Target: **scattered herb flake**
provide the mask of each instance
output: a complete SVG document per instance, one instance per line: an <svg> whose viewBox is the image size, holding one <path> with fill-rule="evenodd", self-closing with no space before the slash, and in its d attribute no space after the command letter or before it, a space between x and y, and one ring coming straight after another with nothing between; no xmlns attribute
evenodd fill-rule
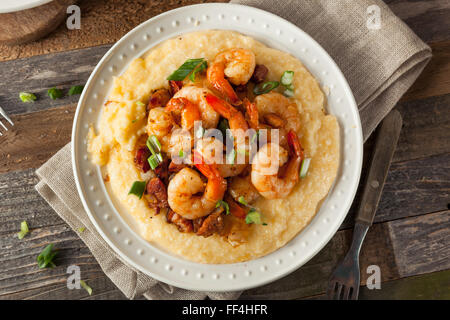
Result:
<svg viewBox="0 0 450 320"><path fill-rule="evenodd" d="M248 206L248 204L244 197L242 196L241 195L238 199L238 202L246 206Z"/></svg>
<svg viewBox="0 0 450 320"><path fill-rule="evenodd" d="M48 89L48 96L53 100L61 98L63 96L63 92L61 90L54 87L50 89Z"/></svg>
<svg viewBox="0 0 450 320"><path fill-rule="evenodd" d="M84 232L86 228L85 227L82 227L78 228L78 230L81 234L82 233Z"/></svg>
<svg viewBox="0 0 450 320"><path fill-rule="evenodd" d="M19 96L22 102L27 103L35 101L37 98L35 94L26 92L21 92L20 91Z"/></svg>
<svg viewBox="0 0 450 320"><path fill-rule="evenodd" d="M84 88L84 86L82 85L75 85L77 86L73 86L69 89L68 94L70 96L74 95L81 94Z"/></svg>
<svg viewBox="0 0 450 320"><path fill-rule="evenodd" d="M80 285L87 291L89 295L93 295L92 294L93 291L91 287L87 285L85 281L81 280L80 281Z"/></svg>
<svg viewBox="0 0 450 320"><path fill-rule="evenodd" d="M51 268L55 267L53 260L58 252L54 251L53 250L53 244L50 244L45 247L43 251L38 255L37 260L39 268L45 268L49 267Z"/></svg>
<svg viewBox="0 0 450 320"><path fill-rule="evenodd" d="M27 234L29 233L29 229L28 225L26 221L22 221L21 224L21 231L17 234L19 239L23 239L26 235Z"/></svg>
<svg viewBox="0 0 450 320"><path fill-rule="evenodd" d="M261 215L259 212L252 208L247 214L245 220L247 224L263 224L262 220L261 219Z"/></svg>
<svg viewBox="0 0 450 320"><path fill-rule="evenodd" d="M219 208L221 206L225 209L226 213L226 215L229 215L230 213L230 211L228 203L222 200L219 200L216 204L216 208Z"/></svg>

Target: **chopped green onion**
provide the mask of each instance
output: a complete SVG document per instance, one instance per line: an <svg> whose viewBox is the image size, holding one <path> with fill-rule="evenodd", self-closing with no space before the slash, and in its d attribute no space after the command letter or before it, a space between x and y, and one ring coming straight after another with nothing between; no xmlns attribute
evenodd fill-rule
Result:
<svg viewBox="0 0 450 320"><path fill-rule="evenodd" d="M294 72L292 71L285 71L281 77L280 82L281 82L283 86L288 86L292 85L294 74Z"/></svg>
<svg viewBox="0 0 450 320"><path fill-rule="evenodd" d="M180 158L183 158L184 156L184 151L181 149L180 148L179 154L178 154Z"/></svg>
<svg viewBox="0 0 450 320"><path fill-rule="evenodd" d="M182 65L167 78L167 80L181 81L185 79L198 65L204 61L204 59L203 58L200 58L196 59L189 59L185 61Z"/></svg>
<svg viewBox="0 0 450 320"><path fill-rule="evenodd" d="M294 95L294 91L290 89L285 89L285 92L284 90L283 95L285 95L287 97L293 97Z"/></svg>
<svg viewBox="0 0 450 320"><path fill-rule="evenodd" d="M22 221L21 224L21 231L17 234L19 239L23 239L26 235L27 234L29 233L29 229L26 221Z"/></svg>
<svg viewBox="0 0 450 320"><path fill-rule="evenodd" d="M263 223L261 219L261 215L259 212L252 208L247 214L245 220L247 224L263 224Z"/></svg>
<svg viewBox="0 0 450 320"><path fill-rule="evenodd" d="M51 268L55 267L53 260L58 252L53 251L52 252L54 244L50 244L45 247L43 251L38 255L37 260L39 268L45 268L49 266Z"/></svg>
<svg viewBox="0 0 450 320"><path fill-rule="evenodd" d="M87 291L89 295L93 295L92 294L93 291L91 287L87 285L85 281L81 280L80 281L80 285Z"/></svg>
<svg viewBox="0 0 450 320"><path fill-rule="evenodd" d="M307 174L310 165L311 159L312 158L306 158L302 161L300 171L300 176L301 178L305 178Z"/></svg>
<svg viewBox="0 0 450 320"><path fill-rule="evenodd" d="M257 95L265 94L278 87L280 83L277 81L271 81L258 85L256 85L253 90L253 92L256 96Z"/></svg>
<svg viewBox="0 0 450 320"><path fill-rule="evenodd" d="M229 215L230 213L230 211L228 203L222 200L219 200L216 204L216 208L219 208L221 206L225 209L226 213L226 215Z"/></svg>
<svg viewBox="0 0 450 320"><path fill-rule="evenodd" d="M234 164L236 157L236 152L233 148L226 156L227 164Z"/></svg>
<svg viewBox="0 0 450 320"><path fill-rule="evenodd" d="M53 100L61 98L63 96L63 92L61 90L54 87L50 89L48 89L48 96Z"/></svg>
<svg viewBox="0 0 450 320"><path fill-rule="evenodd" d="M73 86L69 89L68 94L70 96L78 94L81 94L84 88L84 86L82 85L76 85L78 86Z"/></svg>
<svg viewBox="0 0 450 320"><path fill-rule="evenodd" d="M141 107L144 107L145 105L143 102L139 101L137 101L136 104Z"/></svg>
<svg viewBox="0 0 450 320"><path fill-rule="evenodd" d="M248 204L244 197L242 196L241 195L238 199L238 202L246 206L248 206Z"/></svg>
<svg viewBox="0 0 450 320"><path fill-rule="evenodd" d="M207 63L208 62L204 61L199 65L198 65L190 75L189 78L192 82L196 82L195 81L196 74L202 72L207 69Z"/></svg>
<svg viewBox="0 0 450 320"><path fill-rule="evenodd" d="M159 141L155 135L151 135L147 140L146 144L149 149L153 155L154 155L161 152L161 145Z"/></svg>
<svg viewBox="0 0 450 320"><path fill-rule="evenodd" d="M154 170L158 167L161 162L159 159L158 154L152 154L148 159L148 163L149 163L152 170Z"/></svg>
<svg viewBox="0 0 450 320"><path fill-rule="evenodd" d="M86 228L85 227L82 227L78 228L78 230L81 234L82 233L84 232Z"/></svg>
<svg viewBox="0 0 450 320"><path fill-rule="evenodd" d="M128 194L128 195L132 194L135 195L141 199L144 193L146 186L146 182L144 181L135 181L132 186Z"/></svg>
<svg viewBox="0 0 450 320"><path fill-rule="evenodd" d="M21 92L20 91L19 96L22 101L22 102L27 103L35 101L37 98L35 94L26 92Z"/></svg>

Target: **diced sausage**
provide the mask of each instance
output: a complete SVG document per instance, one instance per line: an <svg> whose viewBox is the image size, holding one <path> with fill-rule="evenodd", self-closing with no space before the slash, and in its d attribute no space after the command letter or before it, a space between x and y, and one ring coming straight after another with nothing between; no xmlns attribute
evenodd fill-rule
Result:
<svg viewBox="0 0 450 320"><path fill-rule="evenodd" d="M134 160L135 164L139 170L145 173L149 171L150 169L150 165L148 162L148 158L150 157L151 153L149 149L144 145L136 148Z"/></svg>
<svg viewBox="0 0 450 320"><path fill-rule="evenodd" d="M258 84L264 81L266 77L268 72L268 68L264 65L256 65L255 68L254 72L251 79L254 82Z"/></svg>
<svg viewBox="0 0 450 320"><path fill-rule="evenodd" d="M192 221L184 218L173 211L173 210L169 209L166 215L166 218L168 222L173 224L177 227L180 232L188 233L193 232L193 228Z"/></svg>
<svg viewBox="0 0 450 320"><path fill-rule="evenodd" d="M147 184L146 189L147 194L152 196L156 199L157 203L160 208L164 208L168 207L168 199L167 190L165 185L161 179L157 177L150 179Z"/></svg>
<svg viewBox="0 0 450 320"><path fill-rule="evenodd" d="M168 89L159 89L152 93L152 94L147 105L147 111L157 107L165 107L168 102L171 98L171 95Z"/></svg>
<svg viewBox="0 0 450 320"><path fill-rule="evenodd" d="M223 230L224 228L224 224L223 209L221 210L217 210L215 211L205 218L202 224L196 233L197 235L205 237L208 237L216 233L220 234Z"/></svg>
<svg viewBox="0 0 450 320"><path fill-rule="evenodd" d="M162 163L161 163L153 170L156 176L159 177L166 185L168 182L169 171L168 168L169 164L169 160L166 156L166 159L165 157Z"/></svg>

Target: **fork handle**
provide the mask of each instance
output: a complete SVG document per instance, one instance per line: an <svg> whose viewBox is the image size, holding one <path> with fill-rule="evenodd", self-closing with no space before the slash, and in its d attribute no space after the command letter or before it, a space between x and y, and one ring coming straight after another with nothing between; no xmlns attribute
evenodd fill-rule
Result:
<svg viewBox="0 0 450 320"><path fill-rule="evenodd" d="M368 176L366 181L360 206L356 218L356 222L360 222L369 226L372 224L378 205L393 155L396 148L402 125L402 119L400 113L394 109L383 121L380 128L378 130L375 147L374 155L372 159Z"/></svg>

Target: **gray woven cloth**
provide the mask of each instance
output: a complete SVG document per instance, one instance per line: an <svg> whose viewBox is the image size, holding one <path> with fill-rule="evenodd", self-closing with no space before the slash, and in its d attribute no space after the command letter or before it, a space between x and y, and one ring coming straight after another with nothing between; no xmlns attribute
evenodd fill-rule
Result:
<svg viewBox="0 0 450 320"><path fill-rule="evenodd" d="M359 107L365 140L382 119L394 106L419 75L431 57L431 51L401 20L396 17L381 0L306 0L302 1L285 0L281 1L263 0L242 0L232 2L254 6L274 13L292 22L315 38L331 55L344 73L352 89ZM144 295L147 299L204 299L208 297L212 299L237 299L241 292L219 293L193 292L173 287L159 282L133 268L114 253L93 226L84 210L75 187L70 154L70 144L68 144L38 170L37 174L41 180L36 187L37 191L70 226L76 232L83 225L87 229L78 235L87 245L105 273L126 296L131 299ZM366 28L367 8L375 3L381 10L381 29L375 30Z"/></svg>

